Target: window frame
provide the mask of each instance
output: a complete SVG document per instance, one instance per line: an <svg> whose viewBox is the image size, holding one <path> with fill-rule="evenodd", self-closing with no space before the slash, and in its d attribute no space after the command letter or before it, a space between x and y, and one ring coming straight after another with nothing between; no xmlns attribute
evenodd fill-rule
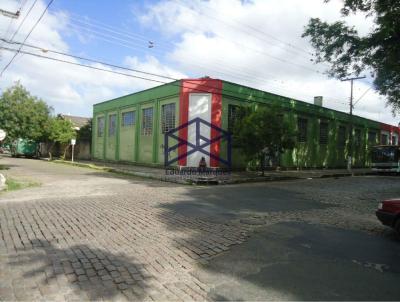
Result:
<svg viewBox="0 0 400 302"><path fill-rule="evenodd" d="M113 113L108 115L108 137L111 137L116 136L117 128L117 114L115 113ZM112 122L111 118L114 118L114 121ZM114 126L115 127L111 128L113 124Z"/></svg>
<svg viewBox="0 0 400 302"><path fill-rule="evenodd" d="M241 107L240 105L232 104L228 104L228 124L227 126L228 132L233 133L235 126L235 122L239 116L240 107Z"/></svg>
<svg viewBox="0 0 400 302"><path fill-rule="evenodd" d="M298 131L297 140L299 143L307 143L308 139L308 119L303 117L298 117L297 120L297 127ZM302 126L300 122L305 122ZM304 133L301 132L304 131ZM304 126L305 124L305 128Z"/></svg>
<svg viewBox="0 0 400 302"><path fill-rule="evenodd" d="M344 125L339 125L338 129L337 140L337 146L340 148L344 148L346 147L347 135L347 127ZM343 132L341 132L341 131L343 128ZM343 133L343 137L342 137L341 133L342 134Z"/></svg>
<svg viewBox="0 0 400 302"><path fill-rule="evenodd" d="M96 131L97 133L97 137L102 137L104 136L105 126L105 117L103 116L98 116L96 122L97 127ZM101 120L102 120L102 124L98 121ZM99 126L100 124L101 126L101 127Z"/></svg>
<svg viewBox="0 0 400 302"><path fill-rule="evenodd" d="M329 143L329 123L330 122L322 120L324 121L320 121L319 126L319 144L322 145L328 145ZM321 125L325 125L326 126L325 131L326 129L326 132L324 136L321 135L322 132L321 132L323 128L322 129ZM325 139L322 139L323 138Z"/></svg>
<svg viewBox="0 0 400 302"><path fill-rule="evenodd" d="M377 132L375 131L368 131L368 143L371 144L376 144ZM372 135L370 134L373 134L373 138L375 138L373 140L371 139Z"/></svg>
<svg viewBox="0 0 400 302"><path fill-rule="evenodd" d="M121 113L121 127L131 127L135 125L136 123L136 110L128 110L130 111L125 111ZM131 123L126 124L125 121L125 116L128 114L132 114L132 120L130 121Z"/></svg>
<svg viewBox="0 0 400 302"><path fill-rule="evenodd" d="M170 103L162 104L161 109L161 133L165 134L171 130L176 128L176 104L177 103L174 102ZM172 116L167 116L167 114L172 114ZM173 109L169 108L172 107Z"/></svg>
<svg viewBox="0 0 400 302"><path fill-rule="evenodd" d="M152 136L153 134L154 113L154 108L152 107L145 107L147 108L142 108L142 116L141 131L141 135L144 136ZM146 116L145 112L151 112L151 116Z"/></svg>

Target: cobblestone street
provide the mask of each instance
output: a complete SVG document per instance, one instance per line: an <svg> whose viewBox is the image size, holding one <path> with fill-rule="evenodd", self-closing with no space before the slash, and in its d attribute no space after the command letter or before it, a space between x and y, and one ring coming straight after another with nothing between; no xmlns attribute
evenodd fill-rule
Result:
<svg viewBox="0 0 400 302"><path fill-rule="evenodd" d="M267 229L281 223L293 222L332 227L364 233L370 237L393 241L394 233L380 225L373 213L380 198L400 196L400 177L375 177L375 176L332 179L321 179L210 187L193 187L132 178L126 178L87 169L32 160L3 158L0 163L11 166L4 174L14 177L23 177L41 182L42 186L0 194L0 300L148 300L207 300L219 298L210 294L214 285L198 277L196 272L207 269L217 259L231 256L255 235L260 228Z"/></svg>

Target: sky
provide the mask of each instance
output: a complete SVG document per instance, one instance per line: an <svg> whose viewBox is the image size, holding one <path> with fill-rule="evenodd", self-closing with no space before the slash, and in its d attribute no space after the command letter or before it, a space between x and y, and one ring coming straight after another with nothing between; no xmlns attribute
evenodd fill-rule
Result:
<svg viewBox="0 0 400 302"><path fill-rule="evenodd" d="M317 17L330 22L342 19L365 35L372 27L374 21L363 15L354 15L344 18L340 15L341 1L335 0L326 3L322 0L240 0L143 0L86 1L70 0L55 0L27 40L25 44L39 46L40 50L24 46L22 50L75 63L83 63L91 66L147 78L146 80L111 73L35 57L28 54L19 54L0 79L0 91L4 91L18 81L34 95L46 101L58 113L91 117L93 104L138 91L168 82L167 78L194 78L206 76L226 80L312 103L314 96L324 96L324 107L349 112L350 83L328 78L325 73L329 66L325 64L314 64L311 47L307 39L300 37L310 17ZM1 0L0 8L12 11L20 10L20 18L13 19L0 15L0 37L10 40L19 26L20 28L12 41L22 42L47 5L49 0ZM399 118L392 115L384 97L378 95L371 87L371 79L366 71L366 79L356 81L354 85L354 99L357 103L353 114L387 123L398 124ZM156 77L63 56L45 50L54 50L128 68L165 76ZM0 49L0 69L4 67L13 56L12 52ZM19 46L0 42L0 46L15 48Z"/></svg>

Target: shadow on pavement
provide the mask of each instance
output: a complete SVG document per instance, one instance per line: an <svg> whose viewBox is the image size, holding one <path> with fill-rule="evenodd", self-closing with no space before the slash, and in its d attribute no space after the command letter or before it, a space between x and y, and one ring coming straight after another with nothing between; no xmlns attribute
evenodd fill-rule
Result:
<svg viewBox="0 0 400 302"><path fill-rule="evenodd" d="M69 300L69 295L82 300L92 300L123 298L133 300L141 300L144 296L147 285L151 278L143 270L145 265L135 262L133 258L128 258L121 254L112 254L105 250L90 247L86 245L75 245L66 249L58 248L46 241L36 239L32 241L33 249L28 251L24 250L17 256L10 259L9 265L16 266L25 271L22 282L39 286L40 294L46 299L56 299L60 295ZM30 296L31 301L40 297Z"/></svg>
<svg viewBox="0 0 400 302"><path fill-rule="evenodd" d="M307 198L302 193L297 191L269 185L269 186L257 184L244 184L246 185L223 186L202 188L197 187L188 189L187 200L171 203L164 203L161 207L171 212L194 218L200 218L209 221L220 223L253 215L261 216L265 213L277 212L300 211L304 211L316 209L325 209L336 205L321 203Z"/></svg>
<svg viewBox="0 0 400 302"><path fill-rule="evenodd" d="M209 256L207 263L198 267L193 274L202 282L210 287L209 298L213 300L389 300L398 300L400 296L399 278L400 274L400 243L392 238L372 235L359 231L354 231L299 222L282 222L275 224L261 227L246 241L238 245L231 245L228 249ZM189 189L185 199L171 203L165 203L159 206L171 215L197 221L205 221L211 224L209 228L201 228L172 224L160 215L160 219L170 229L191 233L185 240L189 243L187 248L209 246L207 238L213 237L213 242L218 242L218 237L224 238L224 234L220 233L216 226L229 225L235 220L233 232L242 232L244 226L236 219L250 216L261 216L265 213L280 212L284 216L286 212L325 209L335 205L320 202L308 198L300 192L298 188L261 185L243 185L235 186Z"/></svg>

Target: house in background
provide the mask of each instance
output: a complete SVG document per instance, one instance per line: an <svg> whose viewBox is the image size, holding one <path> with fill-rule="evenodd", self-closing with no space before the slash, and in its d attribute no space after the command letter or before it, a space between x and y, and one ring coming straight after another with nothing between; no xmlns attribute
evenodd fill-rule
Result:
<svg viewBox="0 0 400 302"><path fill-rule="evenodd" d="M85 117L75 116L63 114L58 114L57 116L65 120L69 120L73 125L75 130L78 131L83 127L89 124L91 120L91 118Z"/></svg>
<svg viewBox="0 0 400 302"><path fill-rule="evenodd" d="M69 120L73 125L74 130L77 132L76 140L76 144L74 148L74 158L86 160L87 159L91 159L91 118L85 117L75 116L63 114L58 114L58 117L65 120ZM66 159L71 159L71 154L72 148L68 148L66 154ZM88 128L85 132L85 127Z"/></svg>
<svg viewBox="0 0 400 302"><path fill-rule="evenodd" d="M71 122L76 133L76 144L74 148L74 158L86 160L91 159L91 118L62 114L58 114L56 118L67 120ZM52 152L54 157L59 157L63 154L66 147L69 147L65 144L56 143ZM40 144L40 152L43 156L49 153L49 149L50 149L53 143L49 142ZM71 154L72 149L70 146L65 153L65 159L71 159Z"/></svg>

